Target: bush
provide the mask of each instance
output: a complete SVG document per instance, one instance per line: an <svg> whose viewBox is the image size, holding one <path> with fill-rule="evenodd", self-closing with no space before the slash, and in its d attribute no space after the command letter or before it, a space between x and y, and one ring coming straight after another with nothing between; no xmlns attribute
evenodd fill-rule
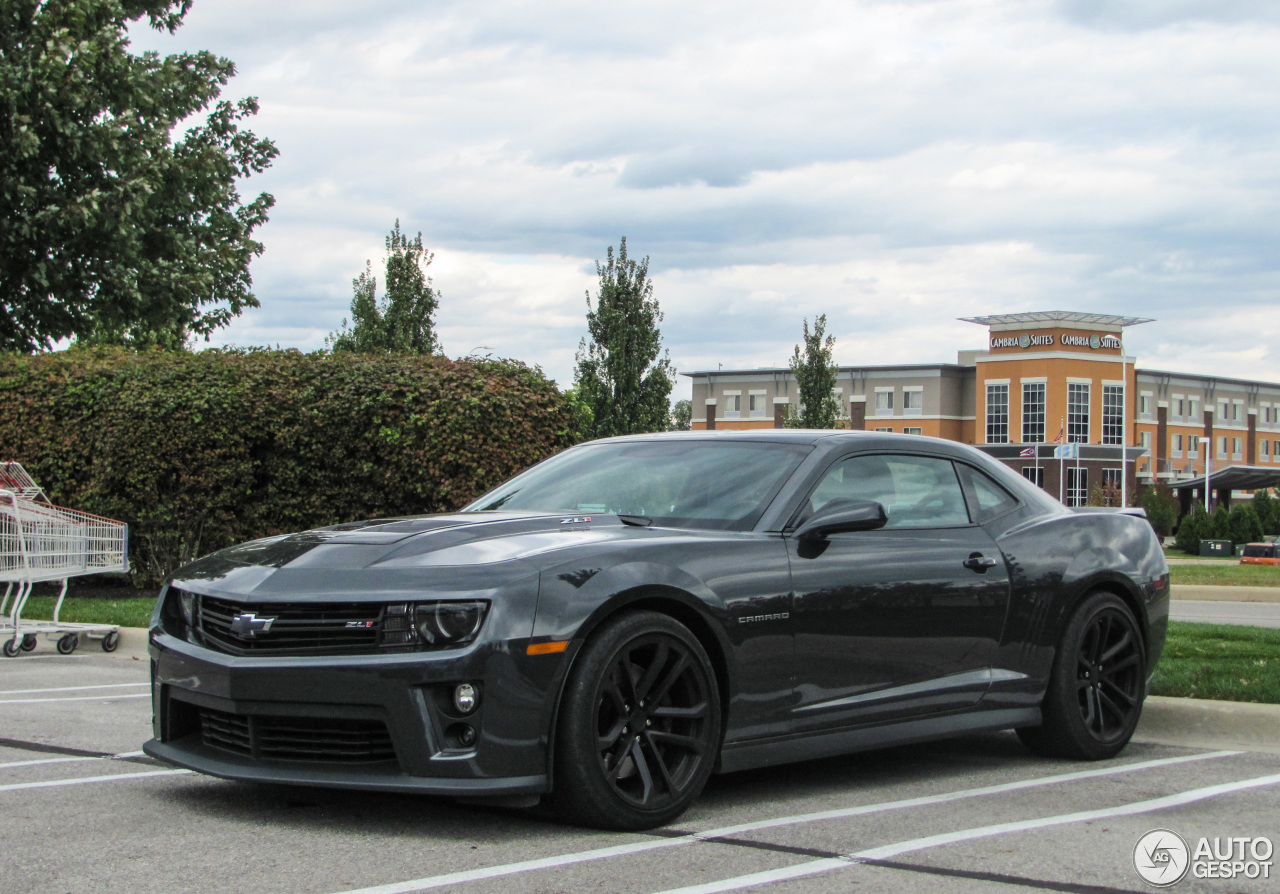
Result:
<svg viewBox="0 0 1280 894"><path fill-rule="evenodd" d="M1161 483L1153 487L1149 486L1143 487L1139 496L1138 505L1144 509L1148 520L1157 534L1163 537L1169 534L1177 520L1180 506L1170 487L1166 484Z"/></svg>
<svg viewBox="0 0 1280 894"><path fill-rule="evenodd" d="M1214 509L1209 518L1205 539L1211 539L1232 541L1232 537L1229 511L1224 504L1219 503Z"/></svg>
<svg viewBox="0 0 1280 894"><path fill-rule="evenodd" d="M1243 502L1235 505L1230 512L1230 528L1232 541L1236 544L1243 544L1263 541L1263 527L1253 506Z"/></svg>
<svg viewBox="0 0 1280 894"><path fill-rule="evenodd" d="M1180 550L1191 555L1199 555L1199 541L1206 538L1206 530L1209 523L1209 517L1202 503L1198 501L1193 501L1187 514L1183 516L1176 534L1176 547Z"/></svg>
<svg viewBox="0 0 1280 894"><path fill-rule="evenodd" d="M87 349L33 356L0 355L0 457L20 460L57 503L128 521L135 581L153 585L190 558L243 540L355 519L453 510L517 472L578 440L574 409L540 371L511 361L453 361L440 357L335 355L266 350L218 350L189 354Z"/></svg>
<svg viewBox="0 0 1280 894"><path fill-rule="evenodd" d="M1280 534L1280 507L1267 489L1255 492L1253 499L1253 505L1263 529L1264 534Z"/></svg>

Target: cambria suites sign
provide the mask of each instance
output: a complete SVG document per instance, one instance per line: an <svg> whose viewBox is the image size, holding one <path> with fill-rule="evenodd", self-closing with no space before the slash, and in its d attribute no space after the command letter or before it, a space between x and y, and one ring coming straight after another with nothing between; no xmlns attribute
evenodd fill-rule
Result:
<svg viewBox="0 0 1280 894"><path fill-rule="evenodd" d="M1051 347L1057 345L1073 348L1083 348L1091 350L1119 350L1121 346L1120 340L1112 335L1087 334L1071 332L1053 333L1029 333L1025 332L1018 335L993 335L990 339L990 348L995 349L1026 349L1036 347Z"/></svg>

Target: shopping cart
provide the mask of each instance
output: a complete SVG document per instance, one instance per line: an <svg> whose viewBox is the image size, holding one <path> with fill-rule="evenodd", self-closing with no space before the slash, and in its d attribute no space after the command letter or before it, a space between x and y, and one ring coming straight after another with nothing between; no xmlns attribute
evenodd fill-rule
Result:
<svg viewBox="0 0 1280 894"><path fill-rule="evenodd" d="M61 654L70 654L78 647L81 636L101 640L103 651L114 651L119 641L119 625L60 622L59 617L70 577L105 572L122 572L128 569L126 524L86 513L53 505L18 462L0 462L0 581L5 587L0 607L0 639L4 656L12 657L36 647L39 635L58 636L57 648ZM50 621L24 621L21 616L36 582L59 581L63 584Z"/></svg>

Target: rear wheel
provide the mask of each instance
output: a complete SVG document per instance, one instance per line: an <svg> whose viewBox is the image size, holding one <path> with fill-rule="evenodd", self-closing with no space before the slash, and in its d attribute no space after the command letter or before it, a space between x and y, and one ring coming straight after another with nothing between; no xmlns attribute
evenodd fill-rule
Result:
<svg viewBox="0 0 1280 894"><path fill-rule="evenodd" d="M1019 737L1030 749L1046 755L1076 759L1097 760L1114 756L1128 743L1138 723L1145 694L1146 649L1137 623L1126 603L1112 593L1101 591L1090 594L1076 610L1063 632L1042 707L1043 725L1018 730Z"/></svg>
<svg viewBox="0 0 1280 894"><path fill-rule="evenodd" d="M589 640L578 658L563 696L557 729L554 791L550 800L564 816L574 822L614 830L648 829L670 821L684 811L703 789L711 772L720 735L720 703L714 672L704 649L688 629L666 615L647 611L627 613L607 622Z"/></svg>

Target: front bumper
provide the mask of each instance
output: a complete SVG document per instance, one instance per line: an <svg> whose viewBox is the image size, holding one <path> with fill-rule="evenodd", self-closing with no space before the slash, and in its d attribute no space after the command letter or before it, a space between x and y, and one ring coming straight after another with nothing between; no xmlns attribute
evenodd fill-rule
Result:
<svg viewBox="0 0 1280 894"><path fill-rule="evenodd" d="M435 653L308 657L233 656L194 645L155 628L150 639L154 738L143 745L146 754L190 769L226 779L358 789L472 796L528 795L548 791L549 741L556 700L570 655L526 656L524 641L473 644L467 648ZM451 693L458 682L472 682L481 692L480 706L464 717L452 706ZM472 744L458 734L464 723L476 732ZM239 737L229 738L219 732L231 727Z"/></svg>

